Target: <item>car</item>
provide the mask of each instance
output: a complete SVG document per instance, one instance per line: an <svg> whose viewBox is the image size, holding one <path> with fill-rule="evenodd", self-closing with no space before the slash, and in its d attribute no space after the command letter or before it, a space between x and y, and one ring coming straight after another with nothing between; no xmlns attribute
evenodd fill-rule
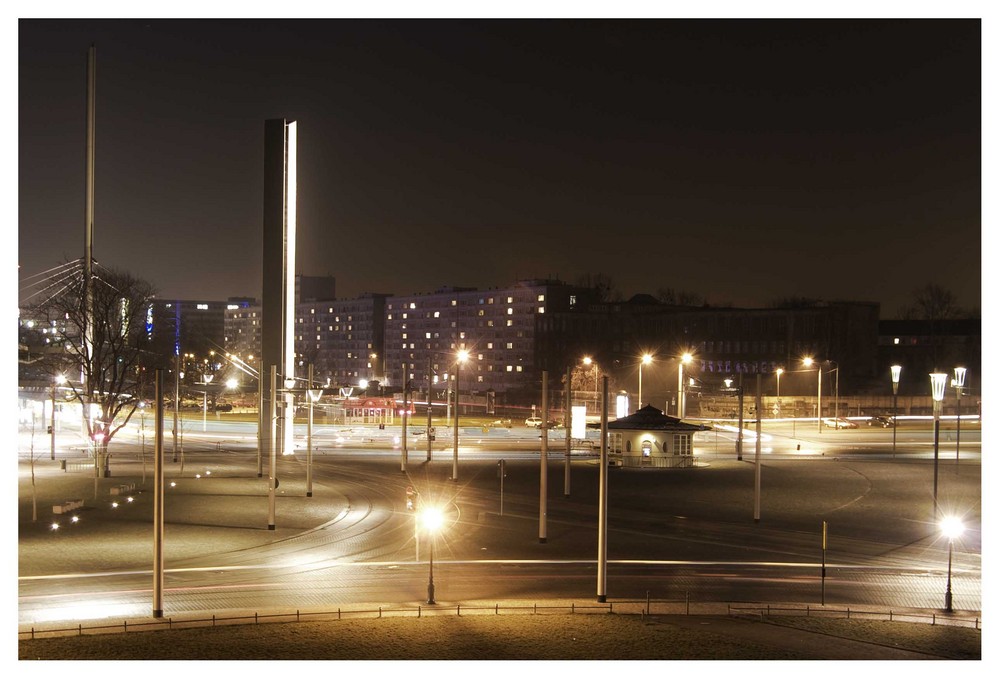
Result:
<svg viewBox="0 0 1000 679"><path fill-rule="evenodd" d="M536 428L540 428L542 424L542 419L538 417L530 417L525 420L525 426Z"/></svg>
<svg viewBox="0 0 1000 679"><path fill-rule="evenodd" d="M867 422L868 426L879 426L883 428L887 428L893 425L893 418L882 415L875 415L870 418Z"/></svg>
<svg viewBox="0 0 1000 679"><path fill-rule="evenodd" d="M842 418L824 418L823 423L825 426L838 429L845 428L858 428L857 423L851 421L841 417Z"/></svg>

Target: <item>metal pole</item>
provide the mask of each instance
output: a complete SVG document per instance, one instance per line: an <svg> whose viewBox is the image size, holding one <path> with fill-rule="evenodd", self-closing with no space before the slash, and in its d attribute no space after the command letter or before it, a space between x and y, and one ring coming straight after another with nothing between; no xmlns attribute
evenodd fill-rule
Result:
<svg viewBox="0 0 1000 679"><path fill-rule="evenodd" d="M173 436L173 461L175 464L178 460L178 438L179 398L180 360L180 354L178 348L175 358L175 368L173 421L172 438Z"/></svg>
<svg viewBox="0 0 1000 679"><path fill-rule="evenodd" d="M755 523L759 523L760 519L761 485L761 404L762 400L761 393L761 376L759 372L756 376L756 397L755 401L756 419L755 463L755 496L754 519Z"/></svg>
<svg viewBox="0 0 1000 679"><path fill-rule="evenodd" d="M825 559L827 547L827 521L822 521L822 540L821 544L822 548L821 585L821 604L825 606L825 588L826 566L826 559Z"/></svg>
<svg viewBox="0 0 1000 679"><path fill-rule="evenodd" d="M835 369L835 418L838 422L839 427L839 363ZM849 411L848 414L849 417Z"/></svg>
<svg viewBox="0 0 1000 679"><path fill-rule="evenodd" d="M818 432L822 434L822 421L821 398L822 370L822 366L818 370L818 379L817 402L817 416Z"/></svg>
<svg viewBox="0 0 1000 679"><path fill-rule="evenodd" d="M408 383L406 371L407 367L405 361L402 365L403 393L403 409L401 431L401 472L405 473L408 453L407 448L407 435L408 413L409 408L407 387Z"/></svg>
<svg viewBox="0 0 1000 679"><path fill-rule="evenodd" d="M934 519L937 520L939 515L938 508L938 473L939 451L940 419L940 402L934 401L934 425L933 430L934 452L933 494Z"/></svg>
<svg viewBox="0 0 1000 679"><path fill-rule="evenodd" d="M427 604L436 604L434 595L435 589L433 581L433 559L435 540L435 536L432 531L430 536L429 559L429 577L427 589Z"/></svg>
<svg viewBox="0 0 1000 679"><path fill-rule="evenodd" d="M607 440L608 434L608 376L602 376L601 432L600 451L598 535L597 602L606 603L607 547L607 507L608 503L607 490L608 458Z"/></svg>
<svg viewBox="0 0 1000 679"><path fill-rule="evenodd" d="M640 359L638 375L638 403L637 410L642 408L642 369L643 363Z"/></svg>
<svg viewBox="0 0 1000 679"><path fill-rule="evenodd" d="M307 466L306 470L307 488L306 496L311 498L313 493L312 478L312 462L313 454L312 437L314 420L313 385L313 381L314 373L313 364L308 364L307 375L308 382L307 391L308 408L307 431Z"/></svg>
<svg viewBox="0 0 1000 679"><path fill-rule="evenodd" d="M539 522L539 543L547 543L547 465L548 443L548 398L547 371L542 371L542 412L541 435L540 470Z"/></svg>
<svg viewBox="0 0 1000 679"><path fill-rule="evenodd" d="M432 456L432 442L431 438L432 422L432 359L429 354L427 368L427 425L426 429L427 443L427 455L426 460L431 462Z"/></svg>
<svg viewBox="0 0 1000 679"><path fill-rule="evenodd" d="M898 414L897 403L897 385L894 384L893 403L893 444L892 455L894 459L896 449L896 443L897 421Z"/></svg>
<svg viewBox="0 0 1000 679"><path fill-rule="evenodd" d="M958 387L956 391L957 400L956 413L956 464L959 460L960 433L961 427L961 387Z"/></svg>
<svg viewBox="0 0 1000 679"><path fill-rule="evenodd" d="M206 385L206 390L203 394L203 432L207 432L207 383Z"/></svg>
<svg viewBox="0 0 1000 679"><path fill-rule="evenodd" d="M953 546L953 539L949 539L948 566L947 585L945 597L945 609L948 613L953 612L952 597L952 568Z"/></svg>
<svg viewBox="0 0 1000 679"><path fill-rule="evenodd" d="M565 442L564 492L564 497L570 497L571 473L570 474L571 460L571 455L572 397L571 388L572 366L567 368L566 382L565 405L564 428L566 437Z"/></svg>
<svg viewBox="0 0 1000 679"><path fill-rule="evenodd" d="M154 556L153 562L153 597L152 614L155 619L163 616L163 586L164 564L163 554L164 516L163 432L163 400L162 396L163 382L163 369L155 369L155 384L156 418L154 444L154 522L153 548Z"/></svg>
<svg viewBox="0 0 1000 679"><path fill-rule="evenodd" d="M265 444L263 435L264 429L261 422L264 411L264 372L264 367L263 360L259 361L258 378L258 439L257 462L257 477L262 479L263 473L263 458L262 453Z"/></svg>
<svg viewBox="0 0 1000 679"><path fill-rule="evenodd" d="M459 395L460 361L456 360L455 367L455 412L453 438L453 462L452 481L458 482L458 458L459 436Z"/></svg>
<svg viewBox="0 0 1000 679"><path fill-rule="evenodd" d="M55 448L56 426L55 420L56 400L56 384L53 379L51 390L51 397L50 430L50 442L51 444L50 459L55 461Z"/></svg>
<svg viewBox="0 0 1000 679"><path fill-rule="evenodd" d="M736 444L737 450L737 460L742 462L743 442L743 423L744 401L744 396L742 382L742 373L739 378L738 395L738 428Z"/></svg>
<svg viewBox="0 0 1000 679"><path fill-rule="evenodd" d="M679 358L678 369L677 405L676 407L677 416L679 419L683 417L682 404L683 382L683 361Z"/></svg>
<svg viewBox="0 0 1000 679"><path fill-rule="evenodd" d="M270 369L269 419L271 424L268 451L269 456L268 525L268 530L275 530L275 492L277 483L276 472L277 434L275 423L276 417L276 364L271 364Z"/></svg>
<svg viewBox="0 0 1000 679"><path fill-rule="evenodd" d="M498 463L499 472L500 480L500 506L499 515L503 517L503 499L505 471L505 462L502 458Z"/></svg>

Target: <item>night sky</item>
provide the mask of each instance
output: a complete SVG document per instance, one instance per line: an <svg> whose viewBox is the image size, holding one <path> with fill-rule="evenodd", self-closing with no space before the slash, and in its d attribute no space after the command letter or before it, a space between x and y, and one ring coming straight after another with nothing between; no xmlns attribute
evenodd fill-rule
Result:
<svg viewBox="0 0 1000 679"><path fill-rule="evenodd" d="M501 287L523 278L610 276L623 296L669 288L699 293L710 303L761 307L788 296L876 301L890 319L929 281L951 289L965 308L981 306L981 22L974 20L640 20L634 21L20 20L18 31L18 259L20 280L83 254L86 57L91 43L97 50L97 104L95 258L104 265L123 267L154 282L162 297L211 300L260 295L264 119L298 120L300 193L297 272L335 276L342 299L368 292L411 294L446 286Z"/></svg>

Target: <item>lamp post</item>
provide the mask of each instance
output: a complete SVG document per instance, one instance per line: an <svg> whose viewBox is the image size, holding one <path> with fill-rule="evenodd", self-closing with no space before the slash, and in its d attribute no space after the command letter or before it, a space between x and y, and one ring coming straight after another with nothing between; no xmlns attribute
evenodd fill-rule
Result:
<svg viewBox="0 0 1000 679"><path fill-rule="evenodd" d="M892 384L893 398L893 459L895 454L896 448L897 413L897 401L900 376L902 367L898 364L890 367Z"/></svg>
<svg viewBox="0 0 1000 679"><path fill-rule="evenodd" d="M205 391L203 395L203 432L207 431L207 403L208 387L215 375L205 374L203 378L205 386Z"/></svg>
<svg viewBox="0 0 1000 679"><path fill-rule="evenodd" d="M638 407L642 409L642 366L651 364L653 359L652 355L645 353L641 358L639 366L638 393Z"/></svg>
<svg viewBox="0 0 1000 679"><path fill-rule="evenodd" d="M963 367L956 367L954 370L954 378L951 384L955 387L957 400L956 407L956 464L959 459L960 431L961 419L961 397L967 370Z"/></svg>
<svg viewBox="0 0 1000 679"><path fill-rule="evenodd" d="M61 385L65 383L66 379L64 375L59 374L54 377L52 385L52 401L50 425L50 432L51 448L50 459L55 460L55 447L56 425L55 411L56 409L56 385Z"/></svg>
<svg viewBox="0 0 1000 679"><path fill-rule="evenodd" d="M775 372L776 378L776 409L775 416L780 418L781 412L780 389L780 379L785 369L778 367Z"/></svg>
<svg viewBox="0 0 1000 679"><path fill-rule="evenodd" d="M307 463L306 474L307 488L306 497L312 497L312 454L313 450L312 445L313 420L314 416L313 411L314 403L320 399L323 394L323 389L313 389L313 366L310 362L308 366L308 384L307 388L308 404L307 435Z"/></svg>
<svg viewBox="0 0 1000 679"><path fill-rule="evenodd" d="M435 604L435 588L433 578L433 559L436 536L443 522L443 516L441 510L435 507L428 507L422 511L421 515L423 524L428 533L430 545L429 550L429 576L427 590L427 604Z"/></svg>
<svg viewBox="0 0 1000 679"><path fill-rule="evenodd" d="M678 394L677 415L679 419L683 418L685 413L685 393L683 381L684 377L684 366L692 361L692 355L686 351L679 359L678 368Z"/></svg>
<svg viewBox="0 0 1000 679"><path fill-rule="evenodd" d="M826 361L837 367L833 368L835 375L835 399L834 410L835 422L837 422L837 428L839 428L839 364L834 361Z"/></svg>
<svg viewBox="0 0 1000 679"><path fill-rule="evenodd" d="M933 502L934 510L934 516L938 517L938 467L939 451L940 417L947 378L947 374L943 373L931 373L930 376L933 402L934 424L933 430L934 450Z"/></svg>
<svg viewBox="0 0 1000 679"><path fill-rule="evenodd" d="M818 433L822 433L822 412L821 408L822 382L822 366L818 365L817 408L817 415ZM808 369L814 362L811 357L805 357L802 362Z"/></svg>
<svg viewBox="0 0 1000 679"><path fill-rule="evenodd" d="M455 369L455 411L453 445L453 462L452 481L458 482L458 458L459 436L459 407L460 367L468 357L468 351L464 349L458 351L456 358Z"/></svg>
<svg viewBox="0 0 1000 679"><path fill-rule="evenodd" d="M952 576L953 544L955 539L961 536L964 531L964 526L961 520L956 517L945 517L939 524L942 535L948 539L948 560L947 581L945 597L945 610L950 613L953 612L952 589Z"/></svg>

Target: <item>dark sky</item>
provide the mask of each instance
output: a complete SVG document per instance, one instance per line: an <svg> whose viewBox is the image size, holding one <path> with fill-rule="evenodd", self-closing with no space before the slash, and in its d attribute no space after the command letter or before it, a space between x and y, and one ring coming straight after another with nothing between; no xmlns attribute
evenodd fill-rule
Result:
<svg viewBox="0 0 1000 679"><path fill-rule="evenodd" d="M335 275L340 298L371 292L410 294L449 285L495 288L522 278L557 276L572 283L588 272L608 274L625 296L669 287L699 293L710 302L760 307L791 296L880 301L884 318L893 317L923 283L934 282L954 291L963 307L981 306L981 22L974 20L858 21L838 20L440 21L20 20L18 35L19 118L18 255L21 279L83 255L86 52L92 43L97 49L96 258L103 264L126 268L152 281L165 297L205 299L260 295L264 119L298 120L300 162L298 272Z"/></svg>

